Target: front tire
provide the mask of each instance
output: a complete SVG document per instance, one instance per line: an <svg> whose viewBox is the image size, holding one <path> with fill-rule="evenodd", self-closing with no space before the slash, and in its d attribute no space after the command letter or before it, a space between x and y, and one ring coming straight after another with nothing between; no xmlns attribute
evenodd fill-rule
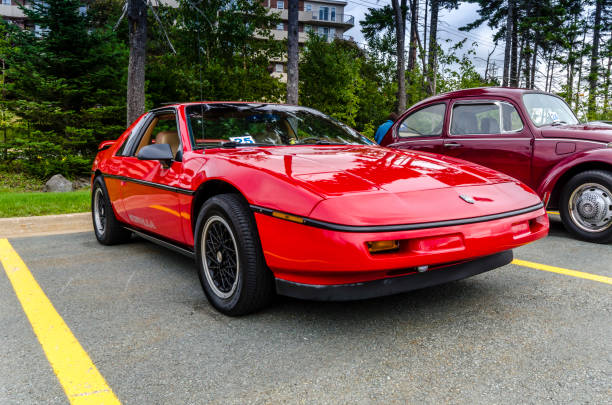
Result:
<svg viewBox="0 0 612 405"><path fill-rule="evenodd" d="M561 218L567 230L577 237L590 242L605 243L612 241L612 172L600 170L592 170L580 173L571 178L563 188L560 200L560 210Z"/></svg>
<svg viewBox="0 0 612 405"><path fill-rule="evenodd" d="M122 227L121 223L116 219L104 181L102 177L99 176L94 179L92 190L92 199L91 204L92 214L92 218L95 236L100 243L106 245L112 245L125 242L130 239L131 233Z"/></svg>
<svg viewBox="0 0 612 405"><path fill-rule="evenodd" d="M199 213L196 225L195 248L199 279L210 303L218 310L226 315L237 316L254 312L266 306L271 300L274 294L273 277L266 265L263 256L255 222L247 204L236 194L220 194L206 201Z"/></svg>

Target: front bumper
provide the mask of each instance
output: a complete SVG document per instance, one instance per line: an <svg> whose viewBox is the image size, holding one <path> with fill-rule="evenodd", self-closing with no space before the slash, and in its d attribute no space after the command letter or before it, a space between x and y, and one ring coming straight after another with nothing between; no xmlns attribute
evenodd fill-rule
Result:
<svg viewBox="0 0 612 405"><path fill-rule="evenodd" d="M548 232L548 219L542 207L532 211L513 216L479 222L420 229L396 230L386 230L382 232L349 232L296 223L257 212L255 216L266 263L276 279L307 285L336 285L360 283L403 276L413 272L416 267L427 266L431 269L453 263L460 263L510 250L546 236ZM368 250L367 241L399 240L399 247L396 251L372 254Z"/></svg>
<svg viewBox="0 0 612 405"><path fill-rule="evenodd" d="M278 294L303 299L321 301L344 301L365 299L396 294L463 279L509 264L513 259L513 252L509 250L469 261L435 268L422 273L415 272L408 275L365 282L345 284L323 285L317 285L297 283L276 278L276 289Z"/></svg>

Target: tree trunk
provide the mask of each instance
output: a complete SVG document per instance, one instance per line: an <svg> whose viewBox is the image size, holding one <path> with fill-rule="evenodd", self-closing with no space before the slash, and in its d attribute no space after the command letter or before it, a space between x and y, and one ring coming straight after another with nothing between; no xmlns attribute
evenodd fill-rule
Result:
<svg viewBox="0 0 612 405"><path fill-rule="evenodd" d="M411 20L410 21L410 33L409 54L408 58L407 69L409 72L413 70L416 64L417 54L417 38L416 40L418 25L417 27L418 19L418 12L419 0L411 0L410 3Z"/></svg>
<svg viewBox="0 0 612 405"><path fill-rule="evenodd" d="M514 10L512 17L512 44L511 51L510 74L510 87L518 87L518 49L518 19L516 10Z"/></svg>
<svg viewBox="0 0 612 405"><path fill-rule="evenodd" d="M604 91L603 115L606 116L608 111L609 105L609 98L610 94L609 94L611 74L612 54L609 54L608 57L607 69L605 78Z"/></svg>
<svg viewBox="0 0 612 405"><path fill-rule="evenodd" d="M427 74L427 68L425 60L426 60L427 50L428 49L427 44L428 18L428 14L429 0L425 0L424 17L423 41L422 48L423 70L422 75L423 83L424 85L424 80Z"/></svg>
<svg viewBox="0 0 612 405"><path fill-rule="evenodd" d="M552 62L551 69L550 78L547 91L550 92L552 91L552 85L554 74L555 65L557 53L556 50L555 51L552 58Z"/></svg>
<svg viewBox="0 0 612 405"><path fill-rule="evenodd" d="M520 77L521 69L523 65L523 61L525 58L525 38L524 36L521 40L521 44L518 53L519 57L515 75L516 79L516 85L512 87L519 87L520 83Z"/></svg>
<svg viewBox="0 0 612 405"><path fill-rule="evenodd" d="M600 30L602 7L605 0L597 0L596 3L595 18L593 32L593 42L589 78L589 87L588 110L588 114L589 118L595 114L596 110L596 98L595 96L598 78L598 66L599 68L598 60L600 36Z"/></svg>
<svg viewBox="0 0 612 405"><path fill-rule="evenodd" d="M428 79L429 95L436 95L437 51L437 28L438 22L439 0L431 0L430 32L429 44L428 71Z"/></svg>
<svg viewBox="0 0 612 405"><path fill-rule="evenodd" d="M128 0L128 10L127 14L129 26L129 46L130 48L128 70L127 91L127 122L128 126L145 112L145 71L146 55L147 33L147 6L145 0Z"/></svg>
<svg viewBox="0 0 612 405"><path fill-rule="evenodd" d="M528 88L533 89L535 88L535 76L537 68L537 55L539 44L539 34L536 34L536 36L532 58L531 67L531 72L530 83L528 87Z"/></svg>
<svg viewBox="0 0 612 405"><path fill-rule="evenodd" d="M574 94L574 105L575 111L577 111L579 104L580 90L582 79L583 62L583 58L586 36L586 27L583 32L582 47L579 57L578 76L576 86L576 90Z"/></svg>
<svg viewBox="0 0 612 405"><path fill-rule="evenodd" d="M512 40L512 32L514 8L514 0L508 0L508 12L506 20L506 33L505 42L504 63L502 83L502 87L509 87L510 67L511 50Z"/></svg>
<svg viewBox="0 0 612 405"><path fill-rule="evenodd" d="M528 43L522 46L521 57L524 61L524 69L523 73L525 78L525 88L529 88L530 72L530 63L531 55L529 52L530 48ZM520 81L520 77L519 75L519 79Z"/></svg>
<svg viewBox="0 0 612 405"><path fill-rule="evenodd" d="M299 7L298 0L289 0L288 19L288 69L287 92L287 103L293 105L298 105L298 83L299 79L298 64L299 53L298 46L298 13Z"/></svg>
<svg viewBox="0 0 612 405"><path fill-rule="evenodd" d="M394 12L396 29L395 28L396 36L397 68L398 91L397 96L397 113L403 113L406 108L405 72L405 32L406 10L406 0L402 0L401 5L400 5L398 0L392 0L392 4Z"/></svg>

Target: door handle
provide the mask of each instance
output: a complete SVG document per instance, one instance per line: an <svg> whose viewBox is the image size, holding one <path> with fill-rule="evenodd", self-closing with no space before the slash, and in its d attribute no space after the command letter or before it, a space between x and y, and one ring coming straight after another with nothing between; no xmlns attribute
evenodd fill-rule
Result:
<svg viewBox="0 0 612 405"><path fill-rule="evenodd" d="M444 143L444 147L452 149L462 147L462 144L455 142L447 142L449 143Z"/></svg>

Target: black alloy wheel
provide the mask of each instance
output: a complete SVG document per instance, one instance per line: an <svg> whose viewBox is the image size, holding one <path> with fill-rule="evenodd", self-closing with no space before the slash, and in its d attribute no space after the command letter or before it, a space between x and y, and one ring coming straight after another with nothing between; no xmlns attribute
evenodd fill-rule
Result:
<svg viewBox="0 0 612 405"><path fill-rule="evenodd" d="M92 199L91 203L93 227L96 238L101 244L108 245L112 245L126 242L131 236L131 232L124 229L121 223L116 219L104 181L103 177L99 176L94 179L92 190Z"/></svg>
<svg viewBox="0 0 612 405"><path fill-rule="evenodd" d="M225 314L235 316L247 314L258 310L266 306L274 295L273 276L265 263L254 218L248 205L239 194L220 194L206 201L199 212L194 235L196 257L200 282L209 301L216 309Z"/></svg>

